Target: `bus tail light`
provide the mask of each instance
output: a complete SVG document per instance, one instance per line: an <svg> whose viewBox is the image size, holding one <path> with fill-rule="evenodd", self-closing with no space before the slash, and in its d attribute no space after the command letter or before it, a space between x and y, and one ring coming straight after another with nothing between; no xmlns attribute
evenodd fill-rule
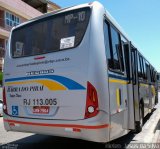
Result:
<svg viewBox="0 0 160 149"><path fill-rule="evenodd" d="M6 97L5 86L3 89L3 112L7 114L8 114L7 107Z"/></svg>
<svg viewBox="0 0 160 149"><path fill-rule="evenodd" d="M89 82L87 82L87 90L86 105L85 114L85 118L89 118L93 117L97 115L99 111L98 98L97 92L94 86Z"/></svg>

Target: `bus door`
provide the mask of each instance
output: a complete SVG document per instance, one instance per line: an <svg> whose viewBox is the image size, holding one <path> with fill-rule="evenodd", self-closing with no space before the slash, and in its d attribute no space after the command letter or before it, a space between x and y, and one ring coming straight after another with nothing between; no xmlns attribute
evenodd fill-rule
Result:
<svg viewBox="0 0 160 149"><path fill-rule="evenodd" d="M135 125L134 108L134 102L133 93L134 93L132 81L132 75L135 79L135 75L133 76L132 72L133 72L135 71L131 69L136 68L136 64L134 63L135 61L132 61L131 52L130 44L121 37L122 47L124 52L125 66L127 79L128 83L127 81L127 87L128 101L127 106L128 110L126 112L125 110L124 116L125 114L124 118L125 116L128 120L128 122L122 127L125 129L131 129L129 130L135 129ZM133 62L133 68L132 66L132 62Z"/></svg>
<svg viewBox="0 0 160 149"><path fill-rule="evenodd" d="M139 119L139 87L138 82L139 84L138 79L138 73L137 66L138 68L137 64L138 66L137 61L138 57L137 56L137 49L135 48L134 47L132 44L130 44L131 48L131 60L132 76L133 92L134 109L134 113L135 121L138 121Z"/></svg>
<svg viewBox="0 0 160 149"><path fill-rule="evenodd" d="M151 77L149 64L146 64L146 70L147 76L148 84L149 98L148 96L149 103L148 108L151 109L152 109L152 108L154 104L154 99L153 95L154 97L153 93L153 89L154 85L152 85L151 81Z"/></svg>

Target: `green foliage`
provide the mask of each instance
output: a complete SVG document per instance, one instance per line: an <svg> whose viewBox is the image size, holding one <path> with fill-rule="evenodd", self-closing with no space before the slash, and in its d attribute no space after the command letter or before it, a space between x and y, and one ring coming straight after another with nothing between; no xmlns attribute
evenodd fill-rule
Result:
<svg viewBox="0 0 160 149"><path fill-rule="evenodd" d="M3 77L3 72L0 72L0 81L2 81Z"/></svg>

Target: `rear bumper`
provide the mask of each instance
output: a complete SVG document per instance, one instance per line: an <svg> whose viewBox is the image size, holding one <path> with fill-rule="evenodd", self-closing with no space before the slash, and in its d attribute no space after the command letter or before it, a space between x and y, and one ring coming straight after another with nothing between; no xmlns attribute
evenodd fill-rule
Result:
<svg viewBox="0 0 160 149"><path fill-rule="evenodd" d="M82 120L73 121L47 120L29 119L15 118L4 115L4 125L6 130L9 131L29 132L40 134L51 135L64 137L81 139L96 142L108 142L109 140L109 128L110 128L108 123L106 123L106 114L100 112L101 114L94 118Z"/></svg>

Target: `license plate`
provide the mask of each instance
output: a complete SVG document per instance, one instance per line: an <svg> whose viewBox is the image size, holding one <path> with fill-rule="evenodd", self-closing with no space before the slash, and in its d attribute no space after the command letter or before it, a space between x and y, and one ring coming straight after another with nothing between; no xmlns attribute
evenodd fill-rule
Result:
<svg viewBox="0 0 160 149"><path fill-rule="evenodd" d="M23 106L58 106L58 102L56 98L51 98L47 99L23 99Z"/></svg>
<svg viewBox="0 0 160 149"><path fill-rule="evenodd" d="M50 107L46 106L34 106L33 109L33 113L36 114L49 114L49 111Z"/></svg>

